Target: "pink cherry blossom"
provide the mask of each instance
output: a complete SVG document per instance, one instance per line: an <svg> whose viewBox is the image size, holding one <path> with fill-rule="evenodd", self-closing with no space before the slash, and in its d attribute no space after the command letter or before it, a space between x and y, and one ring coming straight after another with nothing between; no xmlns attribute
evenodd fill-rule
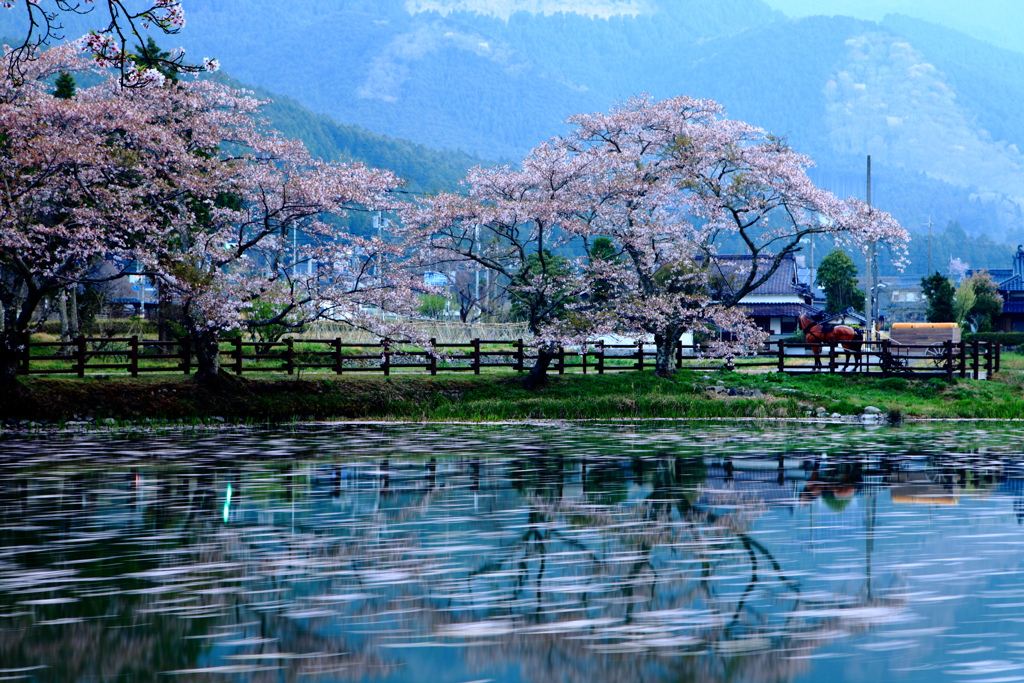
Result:
<svg viewBox="0 0 1024 683"><path fill-rule="evenodd" d="M806 235L829 234L840 243L861 246L878 241L890 247L898 266L903 262L907 233L887 214L853 199L841 200L813 185L805 172L812 161L761 129L727 118L718 103L683 96L659 101L645 95L623 102L609 112L572 116L572 133L539 145L523 160L521 168L473 169L466 178L468 196L440 193L405 211L409 239L421 245L421 257L430 265L469 262L496 272L512 298L529 301L529 325L542 351L604 331L656 339L659 373L672 372L672 349L685 331L728 332L730 341L713 343L711 352L727 356L755 349L765 337L737 307L742 298L763 285ZM740 277L724 282L715 275L723 243L729 252L741 244L752 266ZM558 259L544 256L581 243L590 255L567 266L547 267ZM594 259L590 249L598 238L610 240L613 254Z"/></svg>
<svg viewBox="0 0 1024 683"><path fill-rule="evenodd" d="M401 314L411 312L416 301L416 279L399 263L405 255L402 247L385 239L355 235L345 225L349 211L389 210L396 204L388 195L399 183L393 174L356 164L326 163L311 157L301 143L270 132L258 117L260 101L211 81L171 84L155 78L150 71L137 71L131 78L155 80L148 88L126 88L118 77L80 91L70 101L52 97L46 78L53 73L92 68L73 46L59 46L25 64L25 80L0 79L0 131L6 143L0 169L0 293L4 322L0 338L0 370L10 377L40 304L70 284L89 282L99 261L142 269L157 282L164 300L177 302L183 312L181 321L195 338L204 373L215 374L217 335L227 330L279 322L295 324L318 318L341 320L389 335L405 335Z"/></svg>
<svg viewBox="0 0 1024 683"><path fill-rule="evenodd" d="M181 0L106 0L100 3L103 12L97 12L97 28L76 42L101 67L118 69L123 87L157 87L161 82L152 75L140 74L133 69L133 60L129 50L132 43L145 44L143 33L155 27L165 34L176 34L185 26L185 16ZM64 41L62 17L71 14L88 14L94 12L93 0L85 0L85 6L65 0L54 0L50 5L36 0L0 0L0 8L11 10L19 8L24 11L24 40L10 50L10 57L6 61L8 78L20 83L30 77L25 71L25 64L38 58L43 50L57 41ZM165 59L157 59L161 69L187 73L217 70L216 60L206 60L203 66L191 65L185 61L182 50Z"/></svg>

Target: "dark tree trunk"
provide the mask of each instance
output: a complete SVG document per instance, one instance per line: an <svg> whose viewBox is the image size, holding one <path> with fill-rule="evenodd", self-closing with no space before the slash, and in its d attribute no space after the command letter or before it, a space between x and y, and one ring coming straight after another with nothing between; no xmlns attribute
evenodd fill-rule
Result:
<svg viewBox="0 0 1024 683"><path fill-rule="evenodd" d="M79 306L77 292L77 286L72 286L69 291L67 304L68 308L67 317L69 339L77 338L81 333L80 329L79 310Z"/></svg>
<svg viewBox="0 0 1024 683"><path fill-rule="evenodd" d="M660 377L669 377L675 372L676 368L675 351L681 337L682 330L676 327L670 327L662 332L655 334L655 343L656 351L655 368L656 374Z"/></svg>
<svg viewBox="0 0 1024 683"><path fill-rule="evenodd" d="M549 345L543 345L538 348L538 356L537 360L524 379L522 384L523 388L531 391L542 388L547 384L547 372L551 364L558 356L558 349Z"/></svg>
<svg viewBox="0 0 1024 683"><path fill-rule="evenodd" d="M0 384L11 385L16 383L20 363L24 353L25 345L29 340L28 332L13 330L0 333Z"/></svg>
<svg viewBox="0 0 1024 683"><path fill-rule="evenodd" d="M203 331L201 332L193 332L192 336L193 340L192 346L196 356L197 368L195 376L198 381L213 381L218 379L220 372L219 338L215 331Z"/></svg>
<svg viewBox="0 0 1024 683"><path fill-rule="evenodd" d="M68 310L68 304L67 300L68 296L66 292L62 292L58 295L58 310L60 322L60 341L65 342L73 338L69 333Z"/></svg>

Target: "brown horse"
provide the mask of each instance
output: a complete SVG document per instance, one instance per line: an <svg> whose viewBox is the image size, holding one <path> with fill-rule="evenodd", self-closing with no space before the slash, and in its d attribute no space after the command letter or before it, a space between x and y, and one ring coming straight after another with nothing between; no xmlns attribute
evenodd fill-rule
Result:
<svg viewBox="0 0 1024 683"><path fill-rule="evenodd" d="M845 361L842 371L846 371L852 355L854 359L854 372L860 369L862 358L862 343L864 338L862 332L845 325L823 325L804 315L800 315L798 320L800 329L804 333L806 343L810 344L814 355L816 371L822 369L820 354L822 345L832 342L839 342L844 351L845 355Z"/></svg>

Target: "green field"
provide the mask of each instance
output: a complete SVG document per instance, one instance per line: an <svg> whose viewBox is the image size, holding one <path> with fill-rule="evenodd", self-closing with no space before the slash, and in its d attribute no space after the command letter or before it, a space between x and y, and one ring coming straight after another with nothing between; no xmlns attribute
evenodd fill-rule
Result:
<svg viewBox="0 0 1024 683"><path fill-rule="evenodd" d="M0 417L12 421L60 422L88 418L118 420L269 422L332 419L464 421L643 418L805 418L823 408L827 415L856 416L867 406L876 406L897 420L923 418L1024 419L1024 355L1005 354L1001 372L991 381L959 380L949 385L943 380L882 379L840 375L787 376L769 372L754 373L683 369L670 379L659 378L649 371L596 375L569 374L551 377L546 388L533 392L522 389L520 376L507 370L478 376L443 374L436 377L401 375L290 376L269 372L257 379L237 378L214 390L185 376L143 376L136 380L102 376L74 380L31 376L0 392Z"/></svg>

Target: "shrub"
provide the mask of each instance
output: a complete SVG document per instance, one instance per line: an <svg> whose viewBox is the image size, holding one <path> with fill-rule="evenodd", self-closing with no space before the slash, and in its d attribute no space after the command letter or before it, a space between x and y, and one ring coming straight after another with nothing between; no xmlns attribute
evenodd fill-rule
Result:
<svg viewBox="0 0 1024 683"><path fill-rule="evenodd" d="M829 405L827 409L830 413L837 413L841 415L852 415L859 414L861 410L860 406L855 405L847 401L843 400Z"/></svg>
<svg viewBox="0 0 1024 683"><path fill-rule="evenodd" d="M909 384L907 379L895 377L883 379L878 382L878 388L884 391L889 391L902 392L906 390Z"/></svg>
<svg viewBox="0 0 1024 683"><path fill-rule="evenodd" d="M932 398L945 392L949 385L944 379L938 378L931 378L926 382L922 382L915 390L915 394L922 398Z"/></svg>
<svg viewBox="0 0 1024 683"><path fill-rule="evenodd" d="M1024 344L1024 333L1020 332L981 332L977 333L968 333L963 335L963 340L969 343L973 341L999 343L1005 347L1019 346Z"/></svg>

